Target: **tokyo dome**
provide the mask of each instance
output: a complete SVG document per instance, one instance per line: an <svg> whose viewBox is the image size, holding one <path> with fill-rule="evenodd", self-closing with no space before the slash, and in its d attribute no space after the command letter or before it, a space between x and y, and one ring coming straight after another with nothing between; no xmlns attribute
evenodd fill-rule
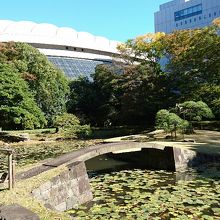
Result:
<svg viewBox="0 0 220 220"><path fill-rule="evenodd" d="M54 25L45 23L40 24L28 21L20 21L0 20L0 42L10 42L10 41L27 43L38 49L41 53L45 54L52 63L60 69L63 70L68 77L73 78L82 75L88 76L95 72L95 67L99 64L111 64L114 55L118 54L117 46L120 42L116 41L112 41L104 37L96 36L86 32L78 32L72 28L64 27L58 27Z"/></svg>

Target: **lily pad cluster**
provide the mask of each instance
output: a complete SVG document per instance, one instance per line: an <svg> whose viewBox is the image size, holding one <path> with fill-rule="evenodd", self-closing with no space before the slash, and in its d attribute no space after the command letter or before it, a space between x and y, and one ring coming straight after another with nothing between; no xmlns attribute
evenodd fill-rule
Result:
<svg viewBox="0 0 220 220"><path fill-rule="evenodd" d="M98 220L115 219L134 220L132 219L145 220L158 220L178 219L185 220L192 219L211 220L220 219L220 183L219 179L207 178L203 176L198 177L196 174L191 171L191 181L182 180L178 181L179 174L165 171L153 171L136 169L134 170L125 170L118 172L113 172L109 174L103 174L92 178L91 182L94 198L92 202L85 205L81 206L76 209L68 211L76 219L86 219L90 220L94 219Z"/></svg>

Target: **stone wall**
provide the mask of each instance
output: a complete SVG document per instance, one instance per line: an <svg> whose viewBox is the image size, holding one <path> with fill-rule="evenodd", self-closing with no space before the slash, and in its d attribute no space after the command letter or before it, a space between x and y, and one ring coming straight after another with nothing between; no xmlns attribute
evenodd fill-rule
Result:
<svg viewBox="0 0 220 220"><path fill-rule="evenodd" d="M200 152L196 152L196 151L173 147L173 155L175 163L175 170L181 170L185 168L194 167L200 166L201 164L208 163L219 163L220 161L220 155L218 154L209 154Z"/></svg>
<svg viewBox="0 0 220 220"><path fill-rule="evenodd" d="M92 200L93 196L91 191L88 176L86 170L85 163L80 161L81 162L75 162L69 165L68 166L68 170L63 172L57 176L46 182L38 188L34 189L32 193L34 197L42 202L46 207L60 211L68 210L72 208L76 208L80 204L82 204L88 201Z"/></svg>
<svg viewBox="0 0 220 220"><path fill-rule="evenodd" d="M60 211L68 210L72 208L75 208L79 205L92 200L93 198L85 165L84 161L102 154L105 154L110 152L114 152L113 157L135 163L139 167L147 169L162 169L172 171L176 171L209 161L220 161L219 155L207 155L184 149L167 146L162 146L154 144L147 142L149 143L134 143L102 145L81 150L82 151L76 151L72 153L71 158L80 160L67 165L69 169L52 178L51 179L32 191L33 196L42 202L46 207ZM60 163L66 160L70 155L65 156L53 163L46 166L54 167L59 166ZM115 153L128 149L134 149L135 147L142 150L134 152Z"/></svg>
<svg viewBox="0 0 220 220"><path fill-rule="evenodd" d="M195 151L182 149L180 148L175 148L174 146L173 151L173 155L175 163L175 169L176 171L184 169L190 167L194 166L193 162L197 157L197 153Z"/></svg>
<svg viewBox="0 0 220 220"><path fill-rule="evenodd" d="M141 151L124 153L112 154L108 154L113 158L122 160L134 163L138 168L153 169L159 170L161 169L171 171L181 171L187 168L191 167L195 167L204 163L211 162L220 162L220 156L217 154L210 154L200 153L192 150L179 148L175 147L164 147L164 149L150 148L142 148Z"/></svg>

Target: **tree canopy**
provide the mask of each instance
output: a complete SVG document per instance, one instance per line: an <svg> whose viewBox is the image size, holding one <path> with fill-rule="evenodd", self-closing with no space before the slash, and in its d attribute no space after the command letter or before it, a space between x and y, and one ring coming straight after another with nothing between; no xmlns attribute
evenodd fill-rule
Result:
<svg viewBox="0 0 220 220"><path fill-rule="evenodd" d="M211 108L216 117L220 119L219 108L220 110L219 102L220 92L219 94L220 76L220 37L218 34L220 30L220 18L215 20L211 26L199 29L174 31L176 32L168 34L160 33L144 35L135 39L127 41L126 43L119 46L122 56L125 59L131 60L135 63L139 62L139 64L146 63L150 64L154 69L155 74L160 74L164 75L165 84L168 97L170 106L174 105L175 103L187 101L187 100L202 101L206 102ZM157 67L160 59L161 67Z"/></svg>
<svg viewBox="0 0 220 220"><path fill-rule="evenodd" d="M24 43L0 43L0 60L2 76L5 86L9 83L7 88L1 87L2 102L1 107L10 108L10 119L6 117L6 111L1 113L5 118L6 124L21 127L43 127L48 121L48 126L52 126L57 115L62 115L66 111L75 114L82 121L96 126L111 125L141 125L154 124L155 115L161 109L168 109L175 108L176 103L182 103L180 107L185 110L185 115L178 115L189 120L201 120L205 118L212 118L213 114L220 120L220 37L217 33L220 29L220 19L216 19L213 25L200 29L175 31L169 34L160 33L143 35L128 41L118 46L120 54L111 65L98 65L94 74L91 76L92 81L85 77L78 78L69 83L64 74L53 66L38 50ZM18 106L29 113L13 114L11 106ZM10 89L15 85L15 95L22 91L21 100L18 104ZM177 116L170 112L167 117L167 121L180 121ZM13 85L6 80L12 80L8 74L6 69L20 83ZM33 118L33 124L28 124L28 118L34 117L39 114L39 120ZM5 102L5 97L12 101Z"/></svg>
<svg viewBox="0 0 220 220"><path fill-rule="evenodd" d="M46 125L46 120L43 113L37 105L35 101L33 96L30 91L27 84L21 77L13 66L9 64L0 64L0 116L1 118L0 123L0 127L7 129L28 129L41 128Z"/></svg>
<svg viewBox="0 0 220 220"><path fill-rule="evenodd" d="M65 111L65 107L68 91L68 81L63 73L56 68L48 61L47 57L42 54L36 49L29 45L24 43L17 43L12 42L8 43L0 43L0 63L4 63L12 65L16 70L16 74L19 74L27 83L31 93L32 93L36 102L38 106L44 113L49 125L53 124L53 118L57 115L62 113Z"/></svg>
<svg viewBox="0 0 220 220"><path fill-rule="evenodd" d="M205 118L205 119L209 119L214 118L214 116L211 110L206 103L205 103L201 101L196 102L192 101L187 101L183 103L181 103L176 105L176 112L185 119L186 119L189 121L200 121Z"/></svg>
<svg viewBox="0 0 220 220"><path fill-rule="evenodd" d="M153 34L147 34L128 41L118 46L120 53L119 58L112 66L106 65L97 66L92 82L87 79L80 79L71 83L71 93L74 98L74 107L72 106L68 111L81 115L94 125L100 126L105 124L120 125L140 124L153 123L157 112L161 109L167 109L175 107L176 103L182 103L186 101L191 100L195 102L202 101L208 104L217 118L220 118L219 109L219 99L220 95L219 91L220 79L220 37L217 33L219 26L215 25L201 29L176 31L170 34L159 33ZM166 63L162 65L160 61L165 58Z"/></svg>
<svg viewBox="0 0 220 220"><path fill-rule="evenodd" d="M169 80L169 87L178 93L176 102L183 102L187 100L202 101L206 102L210 106L217 118L220 118L219 109L219 96L220 74L220 37L217 33L220 28L216 25L204 28L193 30L182 30L166 35L159 40L163 46L163 53L165 57L167 57L166 73Z"/></svg>

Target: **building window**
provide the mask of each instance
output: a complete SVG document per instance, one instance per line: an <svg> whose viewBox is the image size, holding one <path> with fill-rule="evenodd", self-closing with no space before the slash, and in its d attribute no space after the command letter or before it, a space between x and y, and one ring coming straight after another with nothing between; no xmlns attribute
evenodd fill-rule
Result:
<svg viewBox="0 0 220 220"><path fill-rule="evenodd" d="M216 16L216 12L214 12L214 16Z"/></svg>
<svg viewBox="0 0 220 220"><path fill-rule="evenodd" d="M182 21L180 24L182 25Z"/></svg>
<svg viewBox="0 0 220 220"><path fill-rule="evenodd" d="M191 23L192 21L190 18L189 22Z"/></svg>
<svg viewBox="0 0 220 220"><path fill-rule="evenodd" d="M75 46L74 48L73 48L75 52L76 50Z"/></svg>
<svg viewBox="0 0 220 220"><path fill-rule="evenodd" d="M185 24L187 24L187 21L185 19Z"/></svg>
<svg viewBox="0 0 220 220"><path fill-rule="evenodd" d="M176 27L178 27L178 23L176 23Z"/></svg>
<svg viewBox="0 0 220 220"><path fill-rule="evenodd" d="M201 16L199 16L199 20L201 20Z"/></svg>
<svg viewBox="0 0 220 220"><path fill-rule="evenodd" d="M196 18L194 18L194 22L196 22Z"/></svg>
<svg viewBox="0 0 220 220"><path fill-rule="evenodd" d="M65 47L67 51L69 48L68 46Z"/></svg>
<svg viewBox="0 0 220 220"><path fill-rule="evenodd" d="M209 13L209 17L211 17L211 13Z"/></svg>
<svg viewBox="0 0 220 220"><path fill-rule="evenodd" d="M202 14L202 4L200 4L193 6L176 12L174 12L174 17L175 21L177 21L191 17L197 15Z"/></svg>

